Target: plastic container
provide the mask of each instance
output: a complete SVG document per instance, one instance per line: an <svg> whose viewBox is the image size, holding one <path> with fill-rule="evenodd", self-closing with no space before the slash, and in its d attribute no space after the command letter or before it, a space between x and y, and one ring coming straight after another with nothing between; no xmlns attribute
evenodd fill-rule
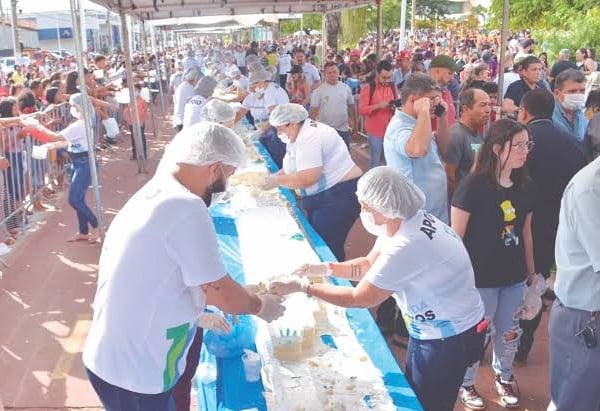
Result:
<svg viewBox="0 0 600 411"><path fill-rule="evenodd" d="M244 353L242 356L242 360L244 368L245 377L247 382L255 382L261 379L261 362L259 354L251 350L243 349Z"/></svg>
<svg viewBox="0 0 600 411"><path fill-rule="evenodd" d="M231 324L229 317L228 320L232 327L231 333L227 334L221 331L213 331L207 330L204 335L203 342L208 352L219 358L235 358L241 356L244 348L250 348L254 346L254 342L256 331L256 327L250 316L239 316L237 324Z"/></svg>

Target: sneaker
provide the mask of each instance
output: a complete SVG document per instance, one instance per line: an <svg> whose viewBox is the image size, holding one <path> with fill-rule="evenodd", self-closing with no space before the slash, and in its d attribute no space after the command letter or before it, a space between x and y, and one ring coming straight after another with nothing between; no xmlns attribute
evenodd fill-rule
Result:
<svg viewBox="0 0 600 411"><path fill-rule="evenodd" d="M464 406L471 410L485 410L485 405L483 400L476 390L474 385L469 386L462 386L459 392L459 397L461 401Z"/></svg>
<svg viewBox="0 0 600 411"><path fill-rule="evenodd" d="M501 404L506 408L519 408L519 399L518 388L514 379L512 376L509 381L505 381L500 378L500 376L496 376L495 384L495 388L497 392L500 397Z"/></svg>

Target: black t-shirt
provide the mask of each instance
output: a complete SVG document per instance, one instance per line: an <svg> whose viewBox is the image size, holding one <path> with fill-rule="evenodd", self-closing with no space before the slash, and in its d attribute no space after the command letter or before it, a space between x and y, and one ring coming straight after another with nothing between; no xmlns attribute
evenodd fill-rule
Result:
<svg viewBox="0 0 600 411"><path fill-rule="evenodd" d="M507 90L504 98L508 98L514 101L514 103L517 107L520 106L520 103L524 94L531 90L544 87L541 83L537 83L534 88L530 88L524 80L522 79L517 81L510 84Z"/></svg>
<svg viewBox="0 0 600 411"><path fill-rule="evenodd" d="M471 174L463 179L457 188L452 200L452 206L471 213L463 240L470 257L475 274L476 288L490 288L508 286L515 284L524 280L527 273L524 244L523 229L527 214L531 212L533 200L532 188L530 182L522 187L513 186L509 188L503 188L494 184L485 176Z"/></svg>
<svg viewBox="0 0 600 411"><path fill-rule="evenodd" d="M552 67L549 75L552 79L550 84L552 89L554 89L556 76L557 77L562 71L573 68L573 69L577 69L577 65L574 63L570 61L557 61Z"/></svg>

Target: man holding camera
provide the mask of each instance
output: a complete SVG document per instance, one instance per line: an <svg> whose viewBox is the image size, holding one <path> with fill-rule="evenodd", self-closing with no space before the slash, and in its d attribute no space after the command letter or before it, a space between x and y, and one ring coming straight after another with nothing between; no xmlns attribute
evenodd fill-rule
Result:
<svg viewBox="0 0 600 411"><path fill-rule="evenodd" d="M387 164L397 169L419 187L424 193L426 197L425 210L447 224L449 223L447 190L447 179L442 159L446 152L449 140L448 119L448 105L442 99L442 91L434 79L421 73L413 73L409 79L405 82L401 92L402 106L395 114L387 128L384 139L384 151ZM434 134L432 129L432 119L437 120L438 127Z"/></svg>

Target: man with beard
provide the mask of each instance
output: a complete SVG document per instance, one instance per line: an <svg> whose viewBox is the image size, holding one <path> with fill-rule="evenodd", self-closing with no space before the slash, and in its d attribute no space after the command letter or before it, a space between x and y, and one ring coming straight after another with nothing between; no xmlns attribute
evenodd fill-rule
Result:
<svg viewBox="0 0 600 411"><path fill-rule="evenodd" d="M221 319L203 320L201 314L207 304L233 314L252 313L267 321L278 318L284 311L280 298L270 294L258 295L235 282L228 274L219 256L219 245L208 207L226 188L227 179L245 162L245 148L240 138L227 128L215 123L205 122L187 128L176 136L167 148L155 176L132 197L116 216L107 233L99 264L98 286L94 301L94 315L83 356L88 378L107 411L156 411L185 409L177 401L176 391L180 381L186 382L189 400L189 382L194 374L197 362L190 361L189 353L201 347L201 335L196 325L228 329Z"/></svg>
<svg viewBox="0 0 600 411"><path fill-rule="evenodd" d="M429 75L437 84L441 88L442 94L442 100L447 104L447 121L449 127L453 125L456 120L456 111L454 105L454 100L452 94L448 88L450 83L454 77L454 75L459 69L454 60L449 55L438 55L430 63ZM438 129L437 119L432 119L432 128L434 131Z"/></svg>

